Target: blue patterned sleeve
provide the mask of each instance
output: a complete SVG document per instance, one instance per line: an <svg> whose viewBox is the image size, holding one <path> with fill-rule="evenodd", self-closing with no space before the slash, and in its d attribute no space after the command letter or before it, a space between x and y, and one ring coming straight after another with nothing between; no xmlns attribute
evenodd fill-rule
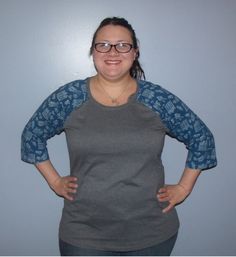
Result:
<svg viewBox="0 0 236 257"><path fill-rule="evenodd" d="M62 87L61 87L51 94L41 105L31 118L25 127L22 134L21 139L21 159L26 162L34 164L40 162L48 160L49 156L47 148L47 140L54 136L54 135L59 134L63 131L64 122L69 113L77 106L82 103L85 97L82 91L78 89L78 82L72 82Z"/></svg>
<svg viewBox="0 0 236 257"><path fill-rule="evenodd" d="M165 125L167 129L167 133L171 136L177 139L185 144L188 150L188 154L186 162L186 167L194 169L200 169L202 170L209 169L217 165L217 161L216 157L214 137L209 129L199 117L184 103L176 96L168 91L157 85L149 85L144 91L146 101L146 105L148 105L155 111L159 113L160 117Z"/></svg>

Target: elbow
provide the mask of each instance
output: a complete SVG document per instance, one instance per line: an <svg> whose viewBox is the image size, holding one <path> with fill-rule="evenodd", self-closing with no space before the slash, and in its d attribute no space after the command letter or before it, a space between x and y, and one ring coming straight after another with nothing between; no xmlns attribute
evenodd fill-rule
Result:
<svg viewBox="0 0 236 257"><path fill-rule="evenodd" d="M218 165L217 164L216 150L214 137L210 130L206 129L201 135L197 137L193 137L193 141L188 148L189 152L188 153L188 157L186 162L186 166L196 169L206 170L209 169L213 168Z"/></svg>

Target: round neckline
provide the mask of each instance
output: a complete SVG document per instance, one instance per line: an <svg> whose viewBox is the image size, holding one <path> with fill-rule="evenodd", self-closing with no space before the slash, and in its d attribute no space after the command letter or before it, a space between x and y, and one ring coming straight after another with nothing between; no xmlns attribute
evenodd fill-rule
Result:
<svg viewBox="0 0 236 257"><path fill-rule="evenodd" d="M116 106L112 106L103 104L96 100L93 96L91 92L90 86L90 79L92 78L87 78L87 87L89 99L95 104L100 107L101 107L105 109L116 110L125 108L127 106L135 100L136 100L138 94L139 88L139 84L137 80L136 81L136 91L128 97L128 99L126 103Z"/></svg>

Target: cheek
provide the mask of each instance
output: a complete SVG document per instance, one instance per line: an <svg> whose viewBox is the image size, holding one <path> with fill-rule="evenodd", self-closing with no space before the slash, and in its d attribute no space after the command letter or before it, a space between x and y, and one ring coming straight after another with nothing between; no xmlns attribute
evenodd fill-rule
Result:
<svg viewBox="0 0 236 257"><path fill-rule="evenodd" d="M102 62L104 58L104 54L99 53L95 52L94 52L92 56L93 57L93 61L96 65L96 63L101 63Z"/></svg>
<svg viewBox="0 0 236 257"><path fill-rule="evenodd" d="M123 57L125 58L127 62L133 63L135 61L136 57L136 53L134 52L132 52L127 55Z"/></svg>
<svg viewBox="0 0 236 257"><path fill-rule="evenodd" d="M126 65L131 67L132 66L135 59L135 56L133 55L129 55L131 56L128 56L123 59L125 64L126 64Z"/></svg>
<svg viewBox="0 0 236 257"><path fill-rule="evenodd" d="M102 65L101 60L101 58L97 58L99 57L95 54L93 54L92 58L93 56L93 62L95 67L98 68Z"/></svg>

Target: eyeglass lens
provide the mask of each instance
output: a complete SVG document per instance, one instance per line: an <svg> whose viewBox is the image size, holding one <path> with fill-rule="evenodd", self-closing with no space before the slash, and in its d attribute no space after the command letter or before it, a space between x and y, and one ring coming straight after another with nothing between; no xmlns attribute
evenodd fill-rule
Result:
<svg viewBox="0 0 236 257"><path fill-rule="evenodd" d="M133 47L132 44L126 43L120 43L112 45L113 44L107 43L96 43L95 45L95 49L99 52L105 53L111 51L112 47L115 46L113 47L117 50L116 51L121 53L125 53L129 52L132 48Z"/></svg>

